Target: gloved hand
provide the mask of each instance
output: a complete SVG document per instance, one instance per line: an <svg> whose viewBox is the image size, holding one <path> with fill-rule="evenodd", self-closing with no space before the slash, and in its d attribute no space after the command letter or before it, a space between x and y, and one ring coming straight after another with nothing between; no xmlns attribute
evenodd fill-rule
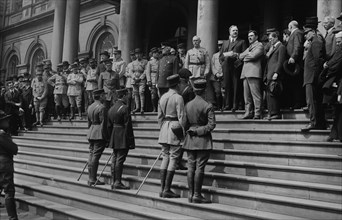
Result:
<svg viewBox="0 0 342 220"><path fill-rule="evenodd" d="M198 133L194 130L188 130L187 132L192 138L192 136L196 136L197 134Z"/></svg>

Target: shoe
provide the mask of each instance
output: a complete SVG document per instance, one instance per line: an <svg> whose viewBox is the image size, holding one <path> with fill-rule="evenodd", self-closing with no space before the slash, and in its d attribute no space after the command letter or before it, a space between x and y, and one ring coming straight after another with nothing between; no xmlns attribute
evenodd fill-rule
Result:
<svg viewBox="0 0 342 220"><path fill-rule="evenodd" d="M142 114L144 114L144 110L143 109L139 112Z"/></svg>
<svg viewBox="0 0 342 220"><path fill-rule="evenodd" d="M234 107L231 109L233 113L236 112L237 108Z"/></svg>
<svg viewBox="0 0 342 220"><path fill-rule="evenodd" d="M310 124L308 125L300 130L302 131L300 132L307 132L311 130L315 129L315 125L314 127L312 124Z"/></svg>
<svg viewBox="0 0 342 220"><path fill-rule="evenodd" d="M89 187L90 186L94 186L95 184L96 183L96 185L105 185L105 183L101 181L97 181L97 184L96 182L89 181L88 182Z"/></svg>
<svg viewBox="0 0 342 220"><path fill-rule="evenodd" d="M59 116L57 117L57 121L61 122L59 121L61 121L61 117Z"/></svg>
<svg viewBox="0 0 342 220"><path fill-rule="evenodd" d="M306 106L304 107L302 107L302 109L304 112L308 112L309 110L310 109ZM295 108L295 107L294 106L294 108Z"/></svg>
<svg viewBox="0 0 342 220"><path fill-rule="evenodd" d="M240 119L252 119L253 117L253 115L245 115Z"/></svg>
<svg viewBox="0 0 342 220"><path fill-rule="evenodd" d="M116 183L113 185L112 186L112 191L113 189L120 190L128 190L131 188L128 186L126 186L120 182L121 183Z"/></svg>
<svg viewBox="0 0 342 220"><path fill-rule="evenodd" d="M36 123L35 121L32 125L32 127L34 127L41 124L40 123L38 120Z"/></svg>
<svg viewBox="0 0 342 220"><path fill-rule="evenodd" d="M261 119L261 116L259 115L257 115L253 117L253 120L257 120Z"/></svg>
<svg viewBox="0 0 342 220"><path fill-rule="evenodd" d="M334 140L335 139L329 136L326 140L326 142L333 142Z"/></svg>
<svg viewBox="0 0 342 220"><path fill-rule="evenodd" d="M228 111L232 109L232 107L230 106L226 106L225 105L224 110Z"/></svg>
<svg viewBox="0 0 342 220"><path fill-rule="evenodd" d="M177 170L187 170L187 166L186 168L181 162L180 165L179 163L176 169Z"/></svg>
<svg viewBox="0 0 342 220"><path fill-rule="evenodd" d="M279 119L281 119L281 116L279 115L272 115L274 116L270 116L268 120Z"/></svg>

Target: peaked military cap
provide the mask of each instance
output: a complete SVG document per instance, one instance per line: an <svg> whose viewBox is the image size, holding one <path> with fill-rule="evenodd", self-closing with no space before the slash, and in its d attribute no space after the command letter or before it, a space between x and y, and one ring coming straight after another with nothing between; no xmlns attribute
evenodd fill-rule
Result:
<svg viewBox="0 0 342 220"><path fill-rule="evenodd" d="M100 95L104 93L105 93L104 89L97 89L93 91L93 95Z"/></svg>
<svg viewBox="0 0 342 220"><path fill-rule="evenodd" d="M80 63L84 63L88 61L88 59L84 57L85 58L80 58L79 61Z"/></svg>
<svg viewBox="0 0 342 220"><path fill-rule="evenodd" d="M108 64L110 63L111 65L113 61L113 59L104 59L106 60L102 60L101 63Z"/></svg>
<svg viewBox="0 0 342 220"><path fill-rule="evenodd" d="M303 25L305 28L309 28L316 29L318 25L319 22L320 24L320 21L318 21L318 17L314 16L312 17L306 17L305 22L305 24Z"/></svg>
<svg viewBox="0 0 342 220"><path fill-rule="evenodd" d="M192 74L188 69L184 68L180 69L178 73L180 78L189 78Z"/></svg>
<svg viewBox="0 0 342 220"><path fill-rule="evenodd" d="M154 47L150 49L151 54L152 53L154 53L158 52L158 48L156 47Z"/></svg>
<svg viewBox="0 0 342 220"><path fill-rule="evenodd" d="M96 62L94 58L90 58L89 61L89 63L95 63Z"/></svg>
<svg viewBox="0 0 342 220"><path fill-rule="evenodd" d="M116 54L121 54L123 52L121 50L115 49L113 53Z"/></svg>
<svg viewBox="0 0 342 220"><path fill-rule="evenodd" d="M134 50L135 54L139 54L142 53L141 49L139 48L137 48Z"/></svg>
<svg viewBox="0 0 342 220"><path fill-rule="evenodd" d="M177 85L179 82L180 78L178 74L173 74L175 75L172 75L168 77L167 76L168 86L171 87Z"/></svg>
<svg viewBox="0 0 342 220"><path fill-rule="evenodd" d="M198 79L194 81L194 90L204 90L206 87L207 81L204 79Z"/></svg>
<svg viewBox="0 0 342 220"><path fill-rule="evenodd" d="M70 67L71 68L77 68L78 67L78 63L76 62L75 62L71 64Z"/></svg>
<svg viewBox="0 0 342 220"><path fill-rule="evenodd" d="M41 75L43 74L43 70L42 69L38 69L37 67L36 76Z"/></svg>
<svg viewBox="0 0 342 220"><path fill-rule="evenodd" d="M266 34L273 33L271 32L276 32L277 31L276 28L270 28L266 29Z"/></svg>
<svg viewBox="0 0 342 220"><path fill-rule="evenodd" d="M131 52L130 50L130 55L135 55L135 53L133 49Z"/></svg>
<svg viewBox="0 0 342 220"><path fill-rule="evenodd" d="M99 54L101 55L107 55L105 56L110 57L110 55L108 51L104 51Z"/></svg>

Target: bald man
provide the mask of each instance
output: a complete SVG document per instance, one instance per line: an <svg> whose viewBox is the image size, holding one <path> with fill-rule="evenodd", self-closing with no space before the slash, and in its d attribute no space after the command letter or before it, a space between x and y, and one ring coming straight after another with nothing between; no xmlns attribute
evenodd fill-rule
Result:
<svg viewBox="0 0 342 220"><path fill-rule="evenodd" d="M328 60L332 57L336 50L336 40L334 32L335 28L334 26L335 24L335 18L334 18L330 16L326 16L323 21L322 24L322 25L326 31L325 38L325 44L326 56L326 60Z"/></svg>

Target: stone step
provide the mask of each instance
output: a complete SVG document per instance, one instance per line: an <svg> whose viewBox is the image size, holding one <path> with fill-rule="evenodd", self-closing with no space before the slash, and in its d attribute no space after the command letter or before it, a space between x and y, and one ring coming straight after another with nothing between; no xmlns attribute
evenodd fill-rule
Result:
<svg viewBox="0 0 342 220"><path fill-rule="evenodd" d="M308 132L301 132L300 130L266 129L251 130L249 129L222 129L216 128L212 133L213 138L219 139L225 138L248 139L257 139L272 140L303 141L324 142L328 136L330 131L326 130L316 130ZM87 131L86 130L75 132L69 132L64 130L52 132L54 131L46 132L34 131L20 132L19 135L31 137L54 137L62 139L67 138L86 138ZM138 127L134 129L134 135L138 136L159 137L159 128L143 127Z"/></svg>
<svg viewBox="0 0 342 220"><path fill-rule="evenodd" d="M233 174L221 173L211 171L206 173L204 183L204 185L213 186L220 188L227 188L237 190L247 190L255 192L279 195L287 196L297 198L303 198L322 201L336 202L341 203L342 199L342 187L333 185L313 183L275 179L259 177L247 176ZM41 162L34 162L31 160L15 159L15 167L18 168L27 169L39 172L78 178L79 173L69 169L71 167L77 167L81 170L86 162L87 158L73 158L62 156L51 156L44 159L40 159ZM124 174L135 176L145 176L150 168L150 165L142 165L127 163L125 164ZM186 183L186 171L176 171L174 180ZM159 167L155 167L149 177L159 179ZM108 166L103 176L106 182L110 183L110 167ZM99 169L99 173L101 172L106 161L101 159Z"/></svg>
<svg viewBox="0 0 342 220"><path fill-rule="evenodd" d="M77 208L82 209L88 210L90 212L101 213L109 216L113 218L126 219L183 219L189 219L193 220L198 219L187 215L182 215L175 213L170 212L146 207L129 203L122 202L108 198L101 197L64 189L35 183L29 181L21 180L16 182L16 190L21 193L26 194L33 194L37 197L40 198L57 203Z"/></svg>
<svg viewBox="0 0 342 220"><path fill-rule="evenodd" d="M214 149L211 153L211 159L219 160L246 162L270 164L279 165L291 166L310 167L314 168L337 169L342 169L342 155L315 154L307 153L300 153L268 151L245 150L225 149ZM49 146L56 147L63 147L65 152L71 152L72 156L75 150L81 149L88 150L87 144L77 145L71 148L70 146L65 146L61 144L57 145L51 142L51 143L46 142L46 144L30 143L21 143L16 141L20 146L27 147L32 150L27 151L36 152L35 148L42 148L41 151L49 152ZM161 147L160 145L146 145L136 144L136 150L130 151L137 154L148 155L157 155L160 153Z"/></svg>
<svg viewBox="0 0 342 220"><path fill-rule="evenodd" d="M269 164L269 161L263 163L251 162L245 162L238 160L219 158L223 151L218 151L215 153L211 154L211 158L208 162L206 169L207 173L211 171L221 173L227 173L241 175L262 177L267 178L289 180L338 185L341 185L342 181L342 171L339 169L327 169L307 167L297 166L286 163L279 163ZM27 145L25 146L19 146L19 153L17 158L26 160L39 161L49 160L50 155L66 156L72 158L88 158L88 149L73 149L55 146L39 146L35 145L33 146ZM147 165L152 165L158 155L154 155L148 152L142 153L136 152L136 150L130 151L126 160L127 163ZM110 156L111 152L107 149L102 155L102 160L107 160ZM155 166L160 166L160 162L159 160ZM183 162L186 163L186 157L184 156Z"/></svg>
<svg viewBox="0 0 342 220"><path fill-rule="evenodd" d="M199 205L187 203L185 198L177 199L163 199L158 197L158 193L150 193L145 190L159 191L159 180L148 178L138 196L135 195L136 190L120 191L110 191L108 185L91 188L86 186L84 181L77 182L73 179L65 177L48 174L44 174L32 171L17 169L16 176L21 179L25 179L46 185L58 187L87 194L118 199L123 202L127 202L135 204L152 205L159 208L167 208L167 210L174 212L183 212L185 211L206 219L240 219L243 214L242 219L298 219L294 216L298 216L313 219L341 218L340 212L341 208L338 204L314 201L304 199L290 198L280 196L263 194L244 191L221 189L210 187L203 187L204 194L209 195L214 203L206 205ZM187 188L186 184L174 181L173 189L181 193L182 197L187 197ZM135 181L136 189L142 179L134 176L126 176L125 180ZM226 214L225 218L215 218L218 213ZM233 213L236 218L231 218ZM167 202L167 206L162 204ZM284 214L275 214L277 212ZM286 216L290 213L292 216ZM263 211L268 210L268 212Z"/></svg>
<svg viewBox="0 0 342 220"><path fill-rule="evenodd" d="M65 205L61 204L33 196L17 192L16 191L15 197L18 204L18 208L24 210L28 211L31 213L35 213L41 216L45 217L49 219L57 219L78 220L119 220L119 219L107 216L97 213L91 212L87 210L71 207L73 206ZM19 186L22 181L16 178L15 181Z"/></svg>

